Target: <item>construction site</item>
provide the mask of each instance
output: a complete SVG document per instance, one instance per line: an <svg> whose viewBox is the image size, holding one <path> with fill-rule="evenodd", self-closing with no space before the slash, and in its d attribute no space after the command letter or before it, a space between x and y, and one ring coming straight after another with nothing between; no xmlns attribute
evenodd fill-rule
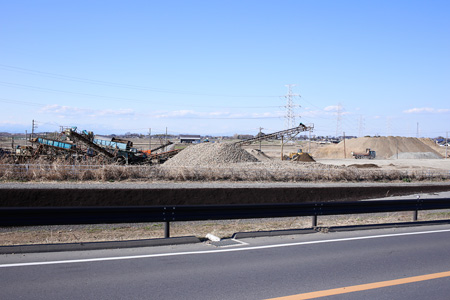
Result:
<svg viewBox="0 0 450 300"><path fill-rule="evenodd" d="M367 137L344 139L337 143L324 144L315 141L294 139L301 133L310 132L315 128L301 124L289 129L267 134L260 134L250 138L233 140L206 140L192 144L183 143L175 139L160 139L156 141L138 139L128 140L121 138L96 135L92 131L79 130L75 127L66 128L50 137L37 135L21 140L3 140L0 149L1 162L0 177L4 180L12 179L35 180L141 180L214 181L218 180L233 181L364 181L391 180L449 180L450 161L448 157L448 145L440 146L431 139L404 137Z"/></svg>
<svg viewBox="0 0 450 300"><path fill-rule="evenodd" d="M450 177L450 159L446 159L448 147L440 146L430 139L398 137L365 137L341 140L338 144L294 139L300 134L314 129L300 124L290 129L243 139L210 139L191 144L175 139L129 139L100 136L88 131L69 128L52 135L38 136L23 140L3 140L1 145L0 179L3 183L2 205L23 207L88 206L208 205L229 204L284 203L307 201L350 201L415 193L433 193L447 190ZM159 238L163 236L162 225L158 223L118 224L33 227L27 230L7 228L0 232L4 245L95 242L102 241ZM172 236L205 236L211 232L221 237L231 236L233 232L299 228L306 228L311 220L304 218L237 221L173 222ZM381 216L356 216L352 219L334 216L321 218L322 222L340 225L407 221L411 216L407 213L394 213ZM429 213L420 217L427 220L446 218L447 214Z"/></svg>

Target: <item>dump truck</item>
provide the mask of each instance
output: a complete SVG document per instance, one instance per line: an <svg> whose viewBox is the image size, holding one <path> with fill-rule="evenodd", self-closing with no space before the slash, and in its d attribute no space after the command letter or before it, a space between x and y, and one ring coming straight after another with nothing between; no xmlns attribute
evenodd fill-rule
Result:
<svg viewBox="0 0 450 300"><path fill-rule="evenodd" d="M351 155L356 159L374 159L376 156L376 152L372 150L369 148L367 148L365 153L361 153L351 152Z"/></svg>

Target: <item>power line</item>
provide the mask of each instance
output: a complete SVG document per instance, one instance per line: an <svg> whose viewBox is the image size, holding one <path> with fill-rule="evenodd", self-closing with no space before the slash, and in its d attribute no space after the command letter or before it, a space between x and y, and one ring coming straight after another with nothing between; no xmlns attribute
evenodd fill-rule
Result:
<svg viewBox="0 0 450 300"><path fill-rule="evenodd" d="M339 103L337 107L336 120L337 118L336 129L336 137L339 136L339 135L341 131L342 115L342 110L341 112L342 107L340 103Z"/></svg>
<svg viewBox="0 0 450 300"><path fill-rule="evenodd" d="M0 64L0 68L5 70L12 71L34 75L58 79L91 84L96 85L100 85L105 86L122 88L140 90L144 90L161 93L166 93L179 94L190 95L219 97L242 98L273 98L279 96L249 95L238 95L216 94L189 91L166 89L135 85L98 80L79 77L46 72L35 70L12 66L8 65Z"/></svg>
<svg viewBox="0 0 450 300"><path fill-rule="evenodd" d="M136 102L143 103L148 103L151 101L130 98L116 97L108 96L93 94L77 92L45 88L27 85L13 83L0 81L0 85L6 86L23 89L27 89L36 90L55 93L63 93L77 95L92 97L96 97L100 98L118 100L123 101L123 100ZM182 104L184 105L177 105L164 103L165 106L178 107L205 108L281 108L281 106L206 106L188 105Z"/></svg>
<svg viewBox="0 0 450 300"><path fill-rule="evenodd" d="M0 98L0 102L16 104L31 106L35 106L42 107L46 105L42 104L31 102L15 100L8 99L2 98Z"/></svg>

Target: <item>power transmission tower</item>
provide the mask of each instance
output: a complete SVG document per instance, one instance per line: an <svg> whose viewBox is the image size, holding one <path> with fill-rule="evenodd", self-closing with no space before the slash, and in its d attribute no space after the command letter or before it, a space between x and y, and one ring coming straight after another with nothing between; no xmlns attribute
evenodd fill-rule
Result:
<svg viewBox="0 0 450 300"><path fill-rule="evenodd" d="M358 136L361 137L363 136L364 126L364 119L362 115L360 115L359 122L359 131Z"/></svg>
<svg viewBox="0 0 450 300"><path fill-rule="evenodd" d="M335 137L337 138L341 131L342 114L342 107L340 103L339 103L337 107L337 111L336 114L337 118L336 131L336 135Z"/></svg>
<svg viewBox="0 0 450 300"><path fill-rule="evenodd" d="M31 139L32 139L34 135L35 129L38 128L37 123L35 120L32 120L32 131L30 140Z"/></svg>
<svg viewBox="0 0 450 300"><path fill-rule="evenodd" d="M288 93L289 94L285 95L286 100L286 104L285 109L286 107L285 124L285 128L288 129L295 127L295 114L294 110L296 106L294 103L294 97L298 96L299 97L301 96L298 94L293 94L292 91L292 87L297 86L294 84L287 84L289 85L284 85L289 88L288 89Z"/></svg>
<svg viewBox="0 0 450 300"><path fill-rule="evenodd" d="M387 132L387 136L391 136L392 134L392 117L387 117L386 122Z"/></svg>

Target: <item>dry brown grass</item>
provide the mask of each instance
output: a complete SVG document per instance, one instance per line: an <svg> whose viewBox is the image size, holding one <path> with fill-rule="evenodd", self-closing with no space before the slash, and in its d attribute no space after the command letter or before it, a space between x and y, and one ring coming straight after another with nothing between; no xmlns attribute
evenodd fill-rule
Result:
<svg viewBox="0 0 450 300"><path fill-rule="evenodd" d="M223 167L192 167L168 168L160 169L156 172L158 179L181 181L257 181L280 182L328 181L333 182L358 182L367 181L371 182L382 181L403 181L407 182L411 181L436 180L446 180L450 179L450 174L436 171L422 171L418 170L410 171L389 170L369 169L324 167L299 169L295 170L291 169L249 168L236 166L227 168Z"/></svg>
<svg viewBox="0 0 450 300"><path fill-rule="evenodd" d="M98 181L102 182L131 180L136 181L242 181L275 182L313 182L317 181L334 182L366 182L389 181L405 181L403 182L430 180L450 180L450 174L445 172L426 170L400 170L362 169L350 167L339 167L314 163L310 164L296 165L288 164L275 167L263 163L243 164L236 164L225 167L198 167L175 167L169 168L156 165L129 165L103 164L99 161L90 161L88 165L81 163L68 164L65 160L58 160L51 162L44 160L36 160L26 164L14 164L4 158L0 163L0 180L7 181Z"/></svg>

